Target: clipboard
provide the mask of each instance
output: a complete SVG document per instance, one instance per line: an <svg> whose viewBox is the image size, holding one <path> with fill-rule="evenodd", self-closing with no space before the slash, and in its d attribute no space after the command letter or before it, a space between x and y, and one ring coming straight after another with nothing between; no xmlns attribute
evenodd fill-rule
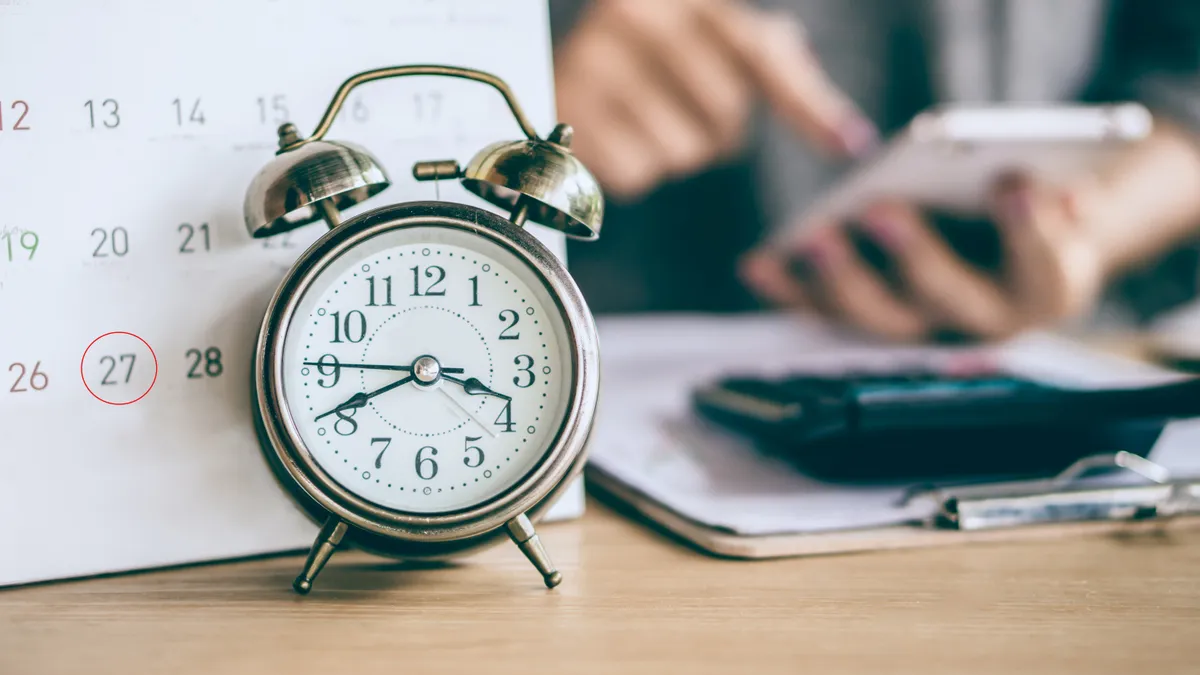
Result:
<svg viewBox="0 0 1200 675"><path fill-rule="evenodd" d="M903 496L903 501L930 500L936 506L925 519L889 526L819 532L761 534L749 535L700 522L626 484L605 470L591 464L586 471L590 489L629 507L659 527L703 551L721 557L740 559L765 559L994 542L1011 542L1056 539L1071 536L1200 527L1200 476L1174 479L1163 466L1131 453L1120 452L1083 458L1052 479L939 487L916 485ZM1141 483L1084 482L1083 475L1097 469L1122 469L1142 479Z"/></svg>

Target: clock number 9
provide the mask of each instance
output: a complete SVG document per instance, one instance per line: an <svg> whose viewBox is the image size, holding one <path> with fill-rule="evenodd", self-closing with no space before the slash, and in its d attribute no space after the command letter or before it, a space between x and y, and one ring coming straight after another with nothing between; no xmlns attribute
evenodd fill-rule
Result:
<svg viewBox="0 0 1200 675"><path fill-rule="evenodd" d="M520 375L513 377L513 384L519 388L527 388L533 385L536 378L532 371L534 360L532 356L522 354L518 356L514 359L514 364L518 366L518 372L528 374L528 380L522 384ZM521 365L524 360L526 362L524 366Z"/></svg>
<svg viewBox="0 0 1200 675"><path fill-rule="evenodd" d="M340 373L341 371L337 357L331 354L325 354L318 359L318 363L317 370L320 375L328 377L332 374L333 379L327 383L326 379L318 379L317 384L324 388L331 388L337 385L340 379ZM326 372L325 368L330 368L332 372Z"/></svg>
<svg viewBox="0 0 1200 675"><path fill-rule="evenodd" d="M470 468L477 468L483 464L485 457L483 449L481 447L469 445L472 442L479 441L483 437L471 437L467 436L464 441L464 451L468 453L472 451L477 452L476 461L472 463L472 458L469 454L463 458L464 465Z"/></svg>
<svg viewBox="0 0 1200 675"><path fill-rule="evenodd" d="M418 477L424 480L431 480L437 475L438 465L432 456L437 455L437 450L430 446L426 446L419 449L415 457L415 470ZM428 456L422 456L426 451L430 451Z"/></svg>

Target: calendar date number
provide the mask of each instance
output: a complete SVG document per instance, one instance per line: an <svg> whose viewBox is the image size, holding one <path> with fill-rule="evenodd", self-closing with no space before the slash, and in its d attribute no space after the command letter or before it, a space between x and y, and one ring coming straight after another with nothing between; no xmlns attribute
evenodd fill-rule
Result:
<svg viewBox="0 0 1200 675"><path fill-rule="evenodd" d="M222 353L218 347L209 347L205 349L194 348L187 350L186 355L190 365L187 375L188 379L216 378L223 374Z"/></svg>
<svg viewBox="0 0 1200 675"><path fill-rule="evenodd" d="M15 373L15 378L9 390L12 393L24 393L32 391L41 391L46 389L49 383L47 374L41 370L41 361L36 361L30 370L24 363L18 362L12 363L7 370L11 374Z"/></svg>
<svg viewBox="0 0 1200 675"><path fill-rule="evenodd" d="M36 253L39 245L39 237L37 233L29 230L3 229L0 233L0 240L3 240L3 251L5 258L8 262L24 262L31 261Z"/></svg>
<svg viewBox="0 0 1200 675"><path fill-rule="evenodd" d="M0 132L7 130L16 131L30 131L27 120L30 110L30 106L25 100L13 100L6 106L4 102L0 100ZM10 126L6 126L8 120L15 119L15 123ZM6 120L6 108L9 113Z"/></svg>

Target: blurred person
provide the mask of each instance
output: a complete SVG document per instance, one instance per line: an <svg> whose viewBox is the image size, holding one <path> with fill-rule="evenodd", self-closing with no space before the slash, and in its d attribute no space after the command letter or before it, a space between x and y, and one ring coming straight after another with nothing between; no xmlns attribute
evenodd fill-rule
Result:
<svg viewBox="0 0 1200 675"><path fill-rule="evenodd" d="M1196 293L1198 257L1190 243L1200 238L1200 7L1195 0L718 0L551 0L559 117L577 128L575 150L606 188L611 208L603 239L570 250L572 269L595 311L684 310L729 311L755 308L759 302L816 312L896 340L919 340L945 334L992 338L1090 313L1107 290L1129 318L1145 318ZM835 182L852 160L868 156L885 136L936 102L1064 102L1139 100L1155 112L1155 132L1107 170L1053 188L1016 175L995 186L992 213L1004 257L999 269L984 270L963 259L930 225L919 204L879 203L868 208L854 225L891 258L895 275L884 275L862 258L842 227L791 227L807 205ZM775 227L798 233L783 246L755 245Z"/></svg>

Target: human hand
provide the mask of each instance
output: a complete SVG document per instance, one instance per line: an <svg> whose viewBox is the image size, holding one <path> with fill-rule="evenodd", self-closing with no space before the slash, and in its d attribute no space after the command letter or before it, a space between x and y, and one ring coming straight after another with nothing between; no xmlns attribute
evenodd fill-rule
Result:
<svg viewBox="0 0 1200 675"><path fill-rule="evenodd" d="M890 255L898 283L890 284L862 259L848 240L845 227L834 223L810 223L792 243L750 253L743 261L742 275L747 284L774 303L813 310L891 339L915 341L946 331L987 339L1003 338L1031 326L1048 323L1082 313L1095 303L1111 265L1096 233L1105 209L1105 192L1097 182L1089 179L1064 188L1052 188L1021 177L1003 180L994 193L991 215L999 232L1004 252L1003 267L992 275L965 262L935 231L917 208L896 202L872 205L861 217L861 230Z"/></svg>
<svg viewBox="0 0 1200 675"><path fill-rule="evenodd" d="M634 198L666 179L687 175L711 164L739 148L756 98L764 98L772 111L818 148L837 154L858 155L874 146L877 136L874 128L829 80L806 45L802 29L789 15L763 11L740 0L596 0L556 53L555 72L559 117L577 129L573 150L614 197Z"/></svg>

